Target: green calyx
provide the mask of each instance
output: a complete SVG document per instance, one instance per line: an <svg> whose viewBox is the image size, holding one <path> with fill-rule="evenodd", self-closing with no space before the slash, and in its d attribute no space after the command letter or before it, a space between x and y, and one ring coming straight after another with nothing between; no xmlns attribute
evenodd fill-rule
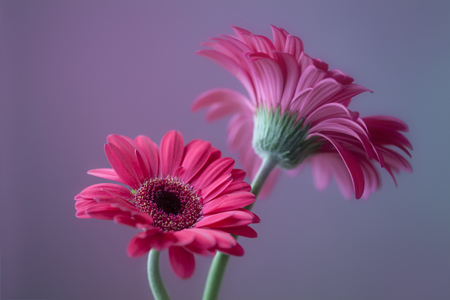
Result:
<svg viewBox="0 0 450 300"><path fill-rule="evenodd" d="M279 106L275 111L264 107L260 107L255 111L254 122L253 147L256 153L263 159L268 155L275 157L278 162L278 166L284 169L292 169L296 167L321 146L321 142L317 142L317 138L307 138L308 132L310 125L308 124L304 126L304 118L297 121L297 114L292 114L288 111L282 115Z"/></svg>

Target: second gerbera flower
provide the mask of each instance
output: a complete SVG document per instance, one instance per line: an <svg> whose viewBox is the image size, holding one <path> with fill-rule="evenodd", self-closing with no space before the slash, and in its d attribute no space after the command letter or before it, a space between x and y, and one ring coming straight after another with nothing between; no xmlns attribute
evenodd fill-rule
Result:
<svg viewBox="0 0 450 300"><path fill-rule="evenodd" d="M177 275L183 278L191 277L195 267L194 252L201 255L214 254L217 250L232 255L240 256L244 254L244 250L230 234L234 234L249 237L256 237L256 232L247 225L259 222L259 218L254 214L242 208L254 202L255 198L249 185L243 181L245 174L242 170L234 169L234 160L227 157L221 157L221 152L205 141L195 140L186 145L180 132L172 131L164 136L159 147L147 137L139 136L134 140L124 136L112 135L108 136L104 151L113 169L95 169L87 172L92 175L116 181L128 185L131 189L118 184L106 183L89 186L76 196L76 216L80 218L92 218L112 220L120 224L132 226L142 230L131 241L128 247L129 256L139 256L145 254L152 248L159 250L168 249L171 266Z"/></svg>
<svg viewBox="0 0 450 300"><path fill-rule="evenodd" d="M384 130L391 136L384 139L382 146L370 136L376 131L369 128L359 114L348 109L352 97L369 90L352 82L353 78L338 70L328 70L328 65L319 59L313 59L304 52L303 43L298 37L288 34L285 30L272 26L273 42L264 36L256 35L244 29L233 27L236 36L224 36L213 38L203 45L211 48L197 53L215 61L237 77L247 90L249 98L237 92L227 89L215 89L205 92L196 99L192 107L194 111L208 106L207 119L214 120L229 114L235 114L229 123L228 134L229 147L239 152L240 159L249 175L254 178L262 160L268 158L276 162L277 166L286 169L292 169L309 160L313 169L316 186L320 189L327 185L330 173L335 177L342 192L348 198L352 189L356 198L366 197L379 187L379 176L372 163L378 163L392 174L392 170L411 170L409 163L400 155L393 150L386 151L387 146L393 146L405 151L405 147L411 147L408 141L399 131L406 131L408 126L396 119L390 123L384 121L390 117L379 117L374 128L385 128L393 125L394 130ZM265 188L267 193L273 184L277 173L275 169Z"/></svg>

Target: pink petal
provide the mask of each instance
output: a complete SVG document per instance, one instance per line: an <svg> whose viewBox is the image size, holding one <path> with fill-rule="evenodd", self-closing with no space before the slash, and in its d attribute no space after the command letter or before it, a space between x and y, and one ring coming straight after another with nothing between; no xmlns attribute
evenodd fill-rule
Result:
<svg viewBox="0 0 450 300"><path fill-rule="evenodd" d="M343 142L348 142L348 138L352 137L357 140L356 143L360 143L363 147L369 159L373 158L375 155L372 144L369 139L365 131L360 127L358 123L347 119L339 118L329 119L325 121L318 124L311 128L310 133L320 132L322 133L327 132L327 136L332 136L336 140Z"/></svg>
<svg viewBox="0 0 450 300"><path fill-rule="evenodd" d="M219 230L235 235L237 235L250 238L255 238L258 236L257 235L256 231L252 228L248 226L241 226L237 227L222 228Z"/></svg>
<svg viewBox="0 0 450 300"><path fill-rule="evenodd" d="M326 73L321 70L320 70L313 65L310 65L302 73L297 85L296 94L303 90L307 88L312 88L325 77Z"/></svg>
<svg viewBox="0 0 450 300"><path fill-rule="evenodd" d="M84 213L85 214L92 218L107 220L112 220L118 215L129 215L129 212L126 212L122 210L123 209L117 207L113 207L109 205L103 204L100 204L93 206L86 209Z"/></svg>
<svg viewBox="0 0 450 300"><path fill-rule="evenodd" d="M214 256L215 252L216 254L216 249L212 248L208 249L202 248L197 248L193 245L188 245L184 246L187 250L200 255L205 256L209 255L210 256Z"/></svg>
<svg viewBox="0 0 450 300"><path fill-rule="evenodd" d="M140 185L140 182L136 172L137 166L133 165L132 159L125 152L121 151L118 147L113 144L105 144L105 152L109 162L119 177L129 186L134 189L138 189Z"/></svg>
<svg viewBox="0 0 450 300"><path fill-rule="evenodd" d="M203 219L198 222L195 226L198 227L206 226L208 227L221 228L236 227L248 225L252 223L259 223L259 218L253 213L244 209L240 209L238 210L230 211L226 212L222 212L211 215L211 219L207 218L208 216L204 216Z"/></svg>
<svg viewBox="0 0 450 300"><path fill-rule="evenodd" d="M239 180L233 180L227 187L226 189L222 191L221 195L227 194L231 194L237 192L250 192L251 190L251 186L246 182Z"/></svg>
<svg viewBox="0 0 450 300"><path fill-rule="evenodd" d="M371 163L370 161L361 159L360 160L363 171L365 179L365 188L364 193L362 197L364 199L366 199L374 192L380 187L380 179L377 171Z"/></svg>
<svg viewBox="0 0 450 300"><path fill-rule="evenodd" d="M109 143L114 151L115 149L116 155L119 152L123 153L125 159L130 161L139 182L141 183L145 181L138 163L136 157L135 152L137 152L137 146L135 142L131 138L124 136L116 135L108 135L107 139L108 145Z"/></svg>
<svg viewBox="0 0 450 300"><path fill-rule="evenodd" d="M131 217L132 216L124 215L117 215L112 219L118 224L125 225L137 228L137 224L136 220Z"/></svg>
<svg viewBox="0 0 450 300"><path fill-rule="evenodd" d="M177 240L171 232L161 232L160 229L155 228L153 229L147 230L139 233L133 238L129 245L129 254L130 256L135 257L146 253L151 247L158 251L169 248L175 244ZM130 250L140 251L139 249L143 249L142 251L146 251L141 254L135 255L131 255L130 253L135 253Z"/></svg>
<svg viewBox="0 0 450 300"><path fill-rule="evenodd" d="M377 146L392 145L399 148L406 154L411 157L410 153L405 147L405 146L412 150L412 146L408 139L401 133L396 131L379 129L374 129L373 127L369 127L369 132L370 138L373 144Z"/></svg>
<svg viewBox="0 0 450 300"><path fill-rule="evenodd" d="M274 45L272 43L267 37L259 35L252 35L253 42L256 48L256 52L261 52L269 54L275 49Z"/></svg>
<svg viewBox="0 0 450 300"><path fill-rule="evenodd" d="M198 249L208 249L214 246L215 244L215 240L211 235L206 233L202 230L198 228L190 228L192 229L188 229L193 233L194 233L194 239L192 243L188 246Z"/></svg>
<svg viewBox="0 0 450 300"><path fill-rule="evenodd" d="M397 170L402 170L406 172L411 173L412 171L412 167L408 161L403 157L399 154L392 150L387 148L382 148L378 150L380 150L385 160L386 165L388 165L391 167L393 167Z"/></svg>
<svg viewBox="0 0 450 300"><path fill-rule="evenodd" d="M335 94L341 89L342 85L338 83L333 79L329 78L326 78L315 85L313 89L309 94L307 99L303 103L299 111L300 115L306 116L318 107L326 103L327 100Z"/></svg>
<svg viewBox="0 0 450 300"><path fill-rule="evenodd" d="M315 110L305 119L304 124L314 124L321 121L331 118L347 118L352 119L353 117L350 111L343 105L339 103L329 103L319 107Z"/></svg>
<svg viewBox="0 0 450 300"><path fill-rule="evenodd" d="M187 144L185 148L185 152L183 160L182 165L185 171L182 177L188 184L192 178L199 172L204 165L208 159L212 150L212 147L210 143L199 140L194 140Z"/></svg>
<svg viewBox="0 0 450 300"><path fill-rule="evenodd" d="M128 255L131 257L138 257L143 255L149 252L151 248L151 244L150 243L151 237L143 237L142 239L142 232L134 237L133 237L128 246L127 251Z"/></svg>
<svg viewBox="0 0 450 300"><path fill-rule="evenodd" d="M275 49L279 51L283 51L285 47L286 41L286 34L281 30L279 28L272 25L270 25L272 30L273 37Z"/></svg>
<svg viewBox="0 0 450 300"><path fill-rule="evenodd" d="M205 120L208 122L214 121L235 113L239 113L239 107L232 103L214 103L216 104L212 104L206 111Z"/></svg>
<svg viewBox="0 0 450 300"><path fill-rule="evenodd" d="M315 66L319 69L325 71L323 72L328 72L328 66L329 68L328 64L321 60L321 59L316 58L312 60L314 61L313 62L314 66Z"/></svg>
<svg viewBox="0 0 450 300"><path fill-rule="evenodd" d="M311 163L311 169L316 189L320 191L324 190L328 187L331 177L331 173L330 171L332 163L333 162L326 158L331 154L319 154L310 158Z"/></svg>
<svg viewBox="0 0 450 300"><path fill-rule="evenodd" d="M239 159L244 167L247 173L248 178L253 178L256 173L254 173L254 167L258 160L260 160L259 156L254 152L251 141L247 141L245 145L239 150Z"/></svg>
<svg viewBox="0 0 450 300"><path fill-rule="evenodd" d="M135 149L135 157L138 164L139 170L141 171L140 173L141 177L140 178L140 182L144 182L148 180L150 177L150 172L148 163L145 156L142 155L138 149Z"/></svg>
<svg viewBox="0 0 450 300"><path fill-rule="evenodd" d="M289 107L294 95L298 82L300 74L297 62L294 57L285 53L278 52L277 55L279 63L282 68L284 80L284 84L282 97L280 102L281 106L281 113L283 114Z"/></svg>
<svg viewBox="0 0 450 300"><path fill-rule="evenodd" d="M310 136L320 136L328 140L335 148L341 157L351 177L353 184L356 198L359 199L362 195L364 191L364 176L360 165L356 159L349 150L344 147L338 142L329 137L322 134L317 133Z"/></svg>
<svg viewBox="0 0 450 300"><path fill-rule="evenodd" d="M107 191L109 189L117 193L125 195L129 197L128 199L132 199L132 193L126 188L116 184L110 184L100 183L102 184L97 184L89 186L81 191L77 196L82 199L94 200L96 198L100 198L100 199L104 198L108 199L109 198L113 198ZM122 197L119 196L114 198L119 198L114 200L122 201ZM120 191L123 189L125 191Z"/></svg>
<svg viewBox="0 0 450 300"><path fill-rule="evenodd" d="M341 161L343 160L337 160L336 162L335 160L335 164L333 167L333 175L335 180L342 195L347 199L351 199L354 194L354 188L353 186L352 179L349 173L346 169L345 164Z"/></svg>
<svg viewBox="0 0 450 300"><path fill-rule="evenodd" d="M232 211L227 211L229 212L225 212L216 214L206 215L208 216L203 216L200 221L198 221L195 225L196 228L207 227L215 227L211 225L221 221L222 221L234 215Z"/></svg>
<svg viewBox="0 0 450 300"><path fill-rule="evenodd" d="M314 62L314 60L306 54L307 53L302 52L298 60L299 65L301 72L299 73L303 74L305 70L308 66L313 64Z"/></svg>
<svg viewBox="0 0 450 300"><path fill-rule="evenodd" d="M115 135L117 134L112 134L107 136L107 143L112 144L124 152L129 156L132 156L136 147L136 146L133 140L125 136Z"/></svg>
<svg viewBox="0 0 450 300"><path fill-rule="evenodd" d="M332 101L338 103L343 103L348 99L367 91L372 92L374 91L372 91L356 84L351 84L343 87L343 89L334 95L333 96Z"/></svg>
<svg viewBox="0 0 450 300"><path fill-rule="evenodd" d="M338 82L344 85L346 85L351 84L354 80L353 78L348 75L337 69L334 69L327 72L327 77L330 77L334 79Z"/></svg>
<svg viewBox="0 0 450 300"><path fill-rule="evenodd" d="M211 50L199 50L196 54L204 56L214 61L220 65L228 71L238 79L244 86L248 90L251 95L251 91L253 88L251 80L246 72L242 70L238 63L229 57L217 51Z"/></svg>
<svg viewBox="0 0 450 300"><path fill-rule="evenodd" d="M241 71L238 64L233 60L227 56L226 55L214 50L201 50L196 53L196 54L201 55L210 59L217 63L232 74L234 75Z"/></svg>
<svg viewBox="0 0 450 300"><path fill-rule="evenodd" d="M84 211L85 210L84 207L90 207L92 204L97 205L98 203L91 199L87 200L83 199L79 194L73 198L76 200L75 207L77 210L79 209Z"/></svg>
<svg viewBox="0 0 450 300"><path fill-rule="evenodd" d="M235 180L239 180L239 181L244 179L246 175L246 172L244 170L238 169L233 169L231 173L231 175L234 181Z"/></svg>
<svg viewBox="0 0 450 300"><path fill-rule="evenodd" d="M392 130L397 130L407 132L409 131L408 125L403 121L400 119L391 116L381 115L375 115L377 116L364 117L363 120L368 124L369 124L386 127L391 129Z"/></svg>
<svg viewBox="0 0 450 300"><path fill-rule="evenodd" d="M159 153L158 155L159 150L157 145L151 140L146 136L142 135L141 135L137 137L136 137L135 141L139 149L144 155L148 164L149 176L150 178L154 178L159 176Z"/></svg>
<svg viewBox="0 0 450 300"><path fill-rule="evenodd" d="M242 53L251 52L250 48L239 40L235 38L228 36L223 36L220 38L210 38L208 42L201 43L202 46L205 46L217 51L218 52L223 54L235 61L241 68L245 69L248 65L245 61L245 55Z"/></svg>
<svg viewBox="0 0 450 300"><path fill-rule="evenodd" d="M227 131L227 144L231 151L237 151L247 146L251 147L251 142L253 134L253 126L254 128L253 120L253 116L245 115L241 114L237 114L232 117L229 123Z"/></svg>
<svg viewBox="0 0 450 300"><path fill-rule="evenodd" d="M238 38L242 39L240 40L244 39L244 37L248 35L252 35L253 34L249 31L245 29L235 26L230 26L233 30Z"/></svg>
<svg viewBox="0 0 450 300"><path fill-rule="evenodd" d="M136 220L137 226L138 227L142 229L145 228L147 229L151 227L150 225L153 223L153 220L151 216L145 213L137 212L139 213L132 213L133 219Z"/></svg>
<svg viewBox="0 0 450 300"><path fill-rule="evenodd" d="M204 199L203 203L207 203L212 200L214 199L226 189L231 184L233 180L231 179L229 175L225 175L221 178L220 178L214 183L210 185L206 188L202 190L202 194L201 194Z"/></svg>
<svg viewBox="0 0 450 300"><path fill-rule="evenodd" d="M297 37L292 35L288 35L286 39L286 43L285 45L284 52L289 54L293 56L297 62L300 57L301 53L302 53L304 48L303 43L301 39Z"/></svg>
<svg viewBox="0 0 450 300"><path fill-rule="evenodd" d="M128 189L122 186L115 184L104 183L92 185L84 189L80 194L81 197L85 199L94 199L100 202L105 202L123 204L123 206L129 207L131 205L130 202L134 196Z"/></svg>
<svg viewBox="0 0 450 300"><path fill-rule="evenodd" d="M192 111L196 111L203 108L210 106L214 104L231 105L235 107L234 111L228 108L229 113L237 112L242 110L247 111L251 114L254 108L251 104L250 100L242 94L232 90L223 88L219 88L215 89L212 89L205 92L200 95L195 99L191 108Z"/></svg>
<svg viewBox="0 0 450 300"><path fill-rule="evenodd" d="M115 170L111 168L101 168L97 169L93 169L88 171L87 174L102 178L111 180L116 181L121 183L125 183L117 174Z"/></svg>
<svg viewBox="0 0 450 300"><path fill-rule="evenodd" d="M163 137L160 146L161 168L161 172L163 177L168 175L172 175L178 168L181 164L183 158L184 148L184 140L182 135L177 131L170 131Z"/></svg>
<svg viewBox="0 0 450 300"><path fill-rule="evenodd" d="M341 157L336 153L322 153L315 156L310 159L312 168L314 181L315 185L318 190L324 190L329 184L331 176L334 177L342 195L347 199L351 199L354 191L352 180Z"/></svg>
<svg viewBox="0 0 450 300"><path fill-rule="evenodd" d="M290 103L289 110L293 112L297 112L301 109L300 108L308 98L312 90L312 88L306 88L306 89L298 91L293 97L293 99Z"/></svg>
<svg viewBox="0 0 450 300"><path fill-rule="evenodd" d="M268 58L264 59L260 59L254 62L254 67L260 65L259 69L260 73L257 79L262 83L264 83L263 89L266 102L272 103L272 107L276 108L279 103L280 103L284 85L284 81L280 66L275 60Z"/></svg>
<svg viewBox="0 0 450 300"><path fill-rule="evenodd" d="M223 157L216 160L206 167L206 168L199 177L194 186L198 189L206 189L209 185L214 183L218 179L223 177L223 175L230 174L233 168L235 163L233 159L227 157Z"/></svg>
<svg viewBox="0 0 450 300"><path fill-rule="evenodd" d="M187 279L187 278L191 277L195 269L195 259L193 254L182 247L177 246L173 246L168 249L170 265L177 276L183 279Z"/></svg>
<svg viewBox="0 0 450 300"><path fill-rule="evenodd" d="M151 242L152 248L154 248L159 251L166 249L171 246L175 244L176 244L177 240L173 235L172 233L168 232L164 233L162 232L158 232L158 233L151 236Z"/></svg>
<svg viewBox="0 0 450 300"><path fill-rule="evenodd" d="M238 256L243 256L244 254L244 250L240 244L236 243L236 245L230 248L219 248L218 250L229 255Z"/></svg>
<svg viewBox="0 0 450 300"><path fill-rule="evenodd" d="M210 155L208 159L203 166L201 170L199 170L195 176L190 180L190 184L193 186L196 186L196 184L199 178L203 176L204 171L213 163L217 161L217 160L221 158L222 154L219 149L213 148L212 147Z"/></svg>
<svg viewBox="0 0 450 300"><path fill-rule="evenodd" d="M77 198L77 202L75 204L76 214L74 215L78 218L84 218L82 219L92 218L92 217L86 214L86 210L92 207L98 206L99 205L97 202L88 200L82 200L84 199L78 200Z"/></svg>
<svg viewBox="0 0 450 300"><path fill-rule="evenodd" d="M379 146L384 145L393 145L399 148L403 151L410 156L409 152L404 146L412 150L412 146L408 139L402 134L397 131L408 131L407 125L400 120L392 117L386 116L374 116L372 117L366 117L361 120L367 127L370 136L373 143Z"/></svg>
<svg viewBox="0 0 450 300"><path fill-rule="evenodd" d="M187 230L184 230L173 232L173 236L177 239L176 245L181 246L183 246L192 243L195 237L195 233L194 233L189 229L185 229Z"/></svg>
<svg viewBox="0 0 450 300"><path fill-rule="evenodd" d="M229 234L225 232L218 230L214 229L204 228L200 229L200 228L196 230L203 232L206 235L208 235L214 238L215 242L215 247L222 248L229 248L235 245L236 244L236 240Z"/></svg>
<svg viewBox="0 0 450 300"><path fill-rule="evenodd" d="M255 200L254 194L247 192L237 192L232 194L222 196L211 201L205 204L203 209L203 213L206 214L219 212L241 208L253 203Z"/></svg>

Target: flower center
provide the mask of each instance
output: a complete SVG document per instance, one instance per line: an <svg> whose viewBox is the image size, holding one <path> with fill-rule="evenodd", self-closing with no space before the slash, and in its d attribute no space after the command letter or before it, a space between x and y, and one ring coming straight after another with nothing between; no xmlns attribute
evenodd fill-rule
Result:
<svg viewBox="0 0 450 300"><path fill-rule="evenodd" d="M202 215L202 205L200 202L200 198L196 195L196 191L189 185L184 183L180 178L168 176L167 178L156 178L146 181L137 191L133 203L139 210L150 215L153 219L153 226L157 227L164 231L177 231L193 227Z"/></svg>
<svg viewBox="0 0 450 300"><path fill-rule="evenodd" d="M181 202L179 198L177 197L175 193L167 191L157 191L154 195L153 203L154 202L156 203L158 208L162 210L166 213L168 214L172 214L176 215L180 212L181 208Z"/></svg>

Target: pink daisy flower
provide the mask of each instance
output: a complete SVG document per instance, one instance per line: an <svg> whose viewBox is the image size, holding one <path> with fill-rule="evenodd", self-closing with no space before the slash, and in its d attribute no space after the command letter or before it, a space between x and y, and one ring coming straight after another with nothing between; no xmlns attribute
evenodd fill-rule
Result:
<svg viewBox="0 0 450 300"><path fill-rule="evenodd" d="M259 222L259 218L251 212L242 208L254 202L255 198L250 191L250 186L243 180L246 172L234 168L234 160L227 157L221 157L221 152L206 141L196 140L184 145L183 137L179 132L171 131L164 136L159 147L146 136L139 136L134 140L124 136L108 135L105 152L112 168L96 169L90 170L88 174L126 184L130 189L118 184L108 183L95 184L86 188L75 197L76 216L80 218L91 218L113 220L117 223L134 227L141 230L129 243L128 254L132 257L143 255L153 248L159 251L168 248L171 267L180 278L187 278L192 275L195 267L194 253L202 255L214 255L217 250L231 255L242 256L244 251L231 234L254 238L258 234L247 225Z"/></svg>
<svg viewBox="0 0 450 300"><path fill-rule="evenodd" d="M304 52L303 43L298 37L291 35L282 29L272 26L273 42L266 38L237 27L233 27L236 36L220 36L202 44L212 49L200 50L198 54L208 57L219 64L237 77L247 90L249 97L235 91L223 88L213 89L202 94L193 102L192 111L208 107L206 119L212 121L230 114L234 114L228 125L228 144L230 149L239 152L239 158L250 177L254 178L264 158L269 156L277 161L277 166L284 169L295 169L293 173L309 162L311 166L316 186L319 190L327 187L331 177L335 178L344 196L349 198L353 193L356 198L366 198L381 185L376 165L386 168L391 175L400 169L411 173L411 166L400 154L388 147L392 146L409 154L406 148L412 149L410 142L398 131L407 131L407 125L400 120L385 116L366 118L360 118L358 113L347 109L353 96L370 90L353 83L354 79L339 70L329 70L327 64L318 59L313 59ZM265 194L269 193L279 173L276 169L269 178L264 190Z"/></svg>

